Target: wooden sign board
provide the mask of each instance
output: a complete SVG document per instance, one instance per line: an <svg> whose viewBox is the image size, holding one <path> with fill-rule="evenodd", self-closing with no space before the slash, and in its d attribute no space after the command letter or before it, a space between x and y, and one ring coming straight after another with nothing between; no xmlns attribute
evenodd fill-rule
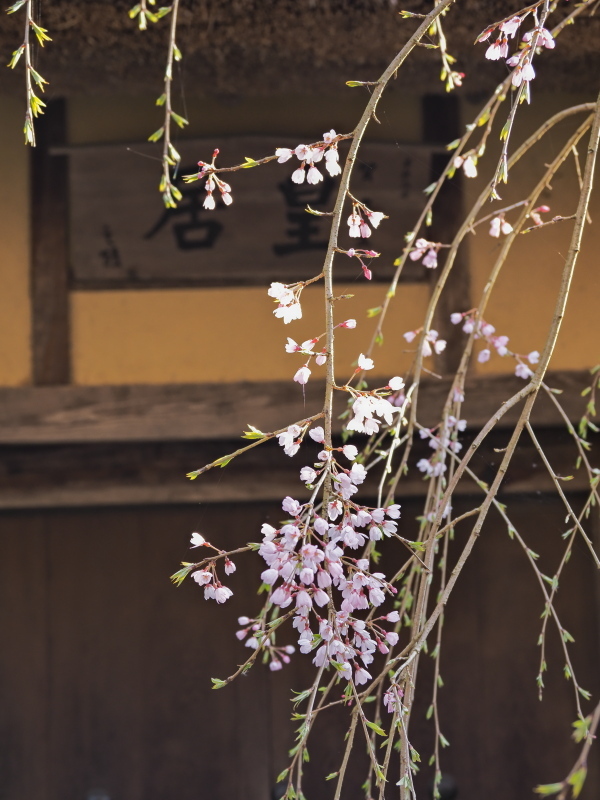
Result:
<svg viewBox="0 0 600 800"><path fill-rule="evenodd" d="M232 186L233 204L226 208L219 199L215 211L205 210L203 181L184 185L180 175L196 172L198 160L210 161L214 146L220 146L219 166L242 164L246 156L258 159L292 143L260 136L179 142L182 163L177 182L184 196L176 209L165 210L157 187L160 174L159 148L148 144L69 147L70 221L70 261L73 286L90 288L266 284L274 280L289 283L319 274L328 239L330 219L307 214L306 205L321 211L332 210L340 179L327 176L323 162L319 165L326 178L316 186L292 183L290 176L299 163L295 157L284 164L273 163L223 176ZM413 227L424 201L423 191L430 182L432 147L375 143L363 145L352 183L352 193L372 209L390 215L368 239L350 239L344 215L339 246L372 249L382 253L380 258L372 261L373 280L388 280L394 273L393 261L402 251L405 233ZM358 261L341 255L335 258L336 279L344 280L363 279ZM427 281L427 270L419 264L407 263L403 280ZM348 145L340 146L343 160Z"/></svg>

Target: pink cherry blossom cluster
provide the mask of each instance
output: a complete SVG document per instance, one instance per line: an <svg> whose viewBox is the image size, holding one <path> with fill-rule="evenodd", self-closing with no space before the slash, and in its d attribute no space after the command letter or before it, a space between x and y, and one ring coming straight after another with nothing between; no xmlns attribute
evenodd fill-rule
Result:
<svg viewBox="0 0 600 800"><path fill-rule="evenodd" d="M325 347L318 353L313 352L315 346L326 334L321 334L320 336L305 341L299 344L289 336L285 347L286 353L301 353L309 357L307 361L294 375L294 380L302 385L306 384L311 374L309 365L313 356L318 367L325 364L327 360L327 355ZM354 329L356 326L356 320L351 318L335 326L336 330L338 328Z"/></svg>
<svg viewBox="0 0 600 800"><path fill-rule="evenodd" d="M364 277L368 280L372 280L372 270L364 263L363 258L373 259L374 258L379 257L380 253L372 250L364 250L351 248L347 250L339 250L338 252L344 253L350 257L356 257L361 265Z"/></svg>
<svg viewBox="0 0 600 800"><path fill-rule="evenodd" d="M443 474L446 470L445 460L446 450L458 454L464 446L458 440L458 433L466 430L467 421L450 415L446 420L444 425L440 424L431 429L420 428L419 432L420 438L428 440L428 444L434 452L430 459L422 458L415 464L419 470L424 473L426 478L437 477ZM444 510L442 518L448 516L451 510L449 504ZM435 512L433 512L431 519L435 518Z"/></svg>
<svg viewBox="0 0 600 800"><path fill-rule="evenodd" d="M552 50L555 46L555 41L551 33L545 28L537 23L533 29L523 34L521 49L509 57L509 38L514 38L527 13L521 16L515 16L498 24L493 25L488 28L478 37L477 41L482 42L487 40L496 29L498 30L498 38L488 48L485 55L487 59L493 60L506 59L507 66L515 68L512 78L512 85L517 86L535 79L535 72L532 62L535 48L540 46Z"/></svg>
<svg viewBox="0 0 600 800"><path fill-rule="evenodd" d="M346 426L347 430L371 435L378 433L381 422L374 417L379 417L389 425L393 424L393 415L397 408L386 396L382 396L381 392L399 392L405 387L402 377L396 376L389 380L388 386L370 392L351 389L352 399L351 410L352 416Z"/></svg>
<svg viewBox="0 0 600 800"><path fill-rule="evenodd" d="M216 156L220 153L218 148L213 151L212 162L209 164L201 161L197 162L200 169L197 175L198 181L206 177L205 189L207 194L203 204L204 209L214 210L216 206L216 202L213 193L216 187L220 191L222 200L225 205L230 205L233 200L231 193L231 188L229 184L222 180L214 173Z"/></svg>
<svg viewBox="0 0 600 800"><path fill-rule="evenodd" d="M409 258L414 261L419 261L422 257L422 262L423 266L433 269L438 267L438 252L442 244L429 241L423 238L418 238L414 243L414 249L410 251Z"/></svg>
<svg viewBox="0 0 600 800"><path fill-rule="evenodd" d="M369 224L374 228L378 228L382 220L389 218L382 212L375 212L368 208L361 202L354 200L352 202L352 214L348 217L349 233L350 238L366 238L370 237L372 232Z"/></svg>
<svg viewBox="0 0 600 800"><path fill-rule="evenodd" d="M225 551L221 551L212 545L198 532L193 532L190 540L192 549L203 546L207 547L216 551L218 555L206 560L206 566L193 572L192 577L200 586L204 586L204 595L205 599L214 599L217 603L221 604L231 597L233 593L231 589L225 586L219 581L216 570L216 560L224 557L224 571L226 575L232 575L236 570L236 566L228 557Z"/></svg>
<svg viewBox="0 0 600 800"><path fill-rule="evenodd" d="M311 502L303 504L289 496L284 499L281 507L291 518L278 529L266 523L262 526L263 541L258 551L268 566L261 574L262 582L271 588L270 602L284 609L294 604L294 628L298 631L300 652L307 653L318 648L313 662L318 666L330 663L347 679L354 677L356 684L366 683L371 677L365 668L372 662L375 650L385 653L398 642L398 634L381 627L382 621L399 622L399 613L395 612L367 621L356 619L354 612L380 606L388 595L393 596L397 590L387 582L383 573L371 571L369 558L356 559L349 553L371 541L396 534L400 508L396 503L383 509L359 506L350 499L366 476L366 469L355 461L349 470L337 462L334 453L338 451L354 462L358 450L350 444L336 450L323 450L317 463L301 470L301 480L312 485L324 471L331 475L333 489L325 517L318 513ZM310 437L321 444L324 439L323 428L313 428ZM330 604L335 613L323 618L317 609Z"/></svg>
<svg viewBox="0 0 600 800"><path fill-rule="evenodd" d="M533 373L527 364L534 365L539 362L540 355L538 351L531 351L528 355L523 355L510 351L507 346L510 337L503 335L495 335L496 330L494 326L482 319L477 322L475 318L475 310L465 312L456 312L450 315L451 322L456 325L462 323L462 330L466 333L473 334L475 339L484 339L490 346L479 351L477 359L480 364L489 361L493 349L500 357L510 356L516 359L515 375L524 379L530 378Z"/></svg>
<svg viewBox="0 0 600 800"><path fill-rule="evenodd" d="M266 654L270 670L275 671L282 669L283 665L290 663L290 656L294 653L296 648L292 645L280 646L276 646L273 640L273 636L264 630L264 626L259 619L252 619L246 616L238 617L238 623L241 627L236 633L236 638L241 641L245 640L245 646L255 650L261 647Z"/></svg>
<svg viewBox="0 0 600 800"><path fill-rule="evenodd" d="M302 164L294 171L291 177L292 181L300 185L306 180L310 184L316 184L323 180L323 175L315 165L325 158L325 168L332 177L342 174L339 160L338 143L341 137L332 129L323 135L323 141L309 146L302 144L298 145L294 150L287 148L277 148L275 154L279 163L285 163L295 155Z"/></svg>
<svg viewBox="0 0 600 800"><path fill-rule="evenodd" d="M427 332L423 340L422 347L422 352L424 357L430 357L434 352L439 355L445 350L447 344L446 340L440 339L438 331L432 329ZM409 344L421 333L422 328L406 332L402 335Z"/></svg>
<svg viewBox="0 0 600 800"><path fill-rule="evenodd" d="M302 319L302 310L300 302L300 296L305 284L299 283L289 285L278 282L272 282L267 294L278 302L278 306L273 312L276 318L283 319L284 324L289 324L292 320Z"/></svg>

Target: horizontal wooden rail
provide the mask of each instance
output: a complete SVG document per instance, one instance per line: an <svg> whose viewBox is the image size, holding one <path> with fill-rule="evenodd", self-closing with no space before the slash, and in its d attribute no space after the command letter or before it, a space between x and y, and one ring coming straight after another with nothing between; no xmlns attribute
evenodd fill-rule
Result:
<svg viewBox="0 0 600 800"><path fill-rule="evenodd" d="M273 430L320 411L324 387L318 382L310 382L304 389L290 381L267 383L134 385L108 386L49 386L0 389L0 444L48 444L52 443L185 441L235 439L251 424L262 430ZM514 376L485 376L467 383L464 415L472 427L483 424L504 401L525 384ZM549 385L563 391L561 401L570 418L575 421L582 415L586 403L579 394L591 381L588 371L552 372L546 381ZM450 386L447 379L430 379L419 394L419 420L426 425L434 425ZM560 420L556 410L546 397L540 396L533 413L533 423L544 426L560 425ZM518 411L513 415L507 414L502 425L509 425Z"/></svg>

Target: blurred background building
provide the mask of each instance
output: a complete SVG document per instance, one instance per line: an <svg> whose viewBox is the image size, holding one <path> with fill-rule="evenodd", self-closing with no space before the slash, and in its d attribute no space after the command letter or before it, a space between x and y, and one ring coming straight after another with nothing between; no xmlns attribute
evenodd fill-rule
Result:
<svg viewBox="0 0 600 800"><path fill-rule="evenodd" d="M259 666L224 691L210 692L210 677L226 677L245 656L233 634L236 616L256 611L257 559L248 559L231 579L234 597L224 608L205 604L197 585L171 586L168 577L186 557L189 534L198 529L225 548L257 539L262 521L278 518L281 497L297 491L301 455L290 460L269 444L193 483L184 474L235 448L247 423L269 431L319 410L319 381L302 389L291 381L295 367L282 349L287 333L299 340L322 332L320 290L306 289L303 320L284 330L265 290L271 280L291 281L317 273L328 230L325 221L302 214L304 205L328 209L335 182L298 191L289 183L289 164L234 174L232 208L206 212L197 183L186 187L180 208L165 213L158 190L159 148L146 142L162 120L154 99L160 94L167 36L166 21L141 33L127 15L127 2L42 3L42 22L54 40L35 57L49 83L35 151L22 146L23 93L20 69L0 75L0 238L0 631L0 797L10 800L193 800L268 799L292 741L289 690L302 688L311 668L305 656L274 676ZM174 85L175 106L191 123L175 141L183 156L182 175L220 148L222 165L320 139L324 131L351 132L366 100L366 91L343 84L376 78L413 28L392 3L346 0L207 0L183 4L178 42L184 54ZM443 758L463 800L528 799L534 784L563 778L574 759L568 733L575 714L557 642L553 642L544 704L537 701L537 634L543 603L526 561L499 521L491 519L448 608L443 664L442 727L451 744ZM435 52L420 50L392 85L370 130L355 180L359 191L392 216L370 242L381 253L370 285L342 263L337 282L359 327L340 340L338 360L343 373L368 341L375 322L365 310L379 305L428 183L440 173L447 143L458 136L505 73L503 64L484 62L482 47L471 44L481 29L519 4L469 0L447 15L449 48L466 74L463 91L444 93ZM571 232L568 223L521 238L485 317L521 352L542 349ZM596 190L568 311L548 382L559 389L573 422L583 413L582 391L599 356L598 267L600 201ZM562 32L555 50L539 57L532 105L518 116L517 141L557 109L595 98L600 16ZM564 513L533 447L523 440L502 490L535 550L555 569ZM448 314L475 306L499 243L483 227L462 246L454 280L443 298L437 328L450 342L423 397L423 421L434 420L461 342ZM559 599L585 689L599 692L599 590L585 553L576 547ZM377 374L387 379L411 364L403 333L418 326L430 292L432 272L414 264L404 278L375 359ZM520 384L511 363L500 359L474 365L464 410L471 425L483 422ZM431 237L445 242L483 183L456 178L444 192ZM540 399L535 418L557 473L571 474L576 456L557 414ZM503 200L517 201L558 147L569 121L548 136L517 170ZM573 168L558 176L543 198L554 214L573 214L578 182ZM335 717L318 729L312 754L329 774L338 768L333 742L344 721ZM408 531L414 522L425 484L413 476L399 492ZM3 20L0 48L5 63L21 40L19 14ZM484 480L507 437L499 429L475 465ZM425 752L434 738L424 707L415 717L414 745ZM332 792L309 773L308 799L321 800ZM582 797L594 798L600 790L597 757ZM568 485L575 506L585 485L577 478ZM357 799L364 765L356 758Z"/></svg>

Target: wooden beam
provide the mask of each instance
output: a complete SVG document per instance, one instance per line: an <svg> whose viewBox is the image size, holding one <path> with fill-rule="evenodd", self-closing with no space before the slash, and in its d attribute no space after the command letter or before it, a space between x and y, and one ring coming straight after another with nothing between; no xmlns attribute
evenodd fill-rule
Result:
<svg viewBox="0 0 600 800"><path fill-rule="evenodd" d="M0 485L0 509L140 505L229 503L269 501L278 502L287 495L303 498L307 493L299 480L299 468L316 460L318 446L311 441L305 443L296 457L288 458L274 442L266 443L233 460L225 469L214 469L192 482L184 474L237 449L240 439L231 441L141 442L32 445L26 446L7 445L0 447L2 478ZM553 492L553 484L530 439L524 433L503 483L502 495ZM538 437L556 474L574 477L562 485L569 493L586 491L584 470L575 471L576 449L567 430L538 429ZM502 458L498 451L507 445L509 432L502 429L492 432L472 462L472 467L479 479L490 483ZM427 443L418 439L411 457L409 474L399 485L397 498L422 497L429 485L415 466L418 460L431 454ZM469 477L459 484L457 494L481 496L481 491ZM363 497L375 497L379 476L374 474L363 487ZM472 437L467 433L461 439L466 447Z"/></svg>
<svg viewBox="0 0 600 800"><path fill-rule="evenodd" d="M49 102L45 113L36 123L37 147L32 150L31 212L32 216L32 258L31 281L33 382L37 385L67 384L70 379L70 363L68 287L68 157L50 153L50 148L66 142L66 109L64 100L57 99Z"/></svg>
<svg viewBox="0 0 600 800"><path fill-rule="evenodd" d="M322 406L323 384L310 381L304 395L299 386L290 381L234 384L190 384L0 388L0 444L40 444L89 442L178 441L232 439L239 437L249 423L265 431L272 430L317 413ZM524 386L523 381L511 375L477 377L467 383L464 416L472 427L484 424L503 402ZM585 407L580 393L591 382L588 371L563 371L548 374L546 383L564 392L559 398L571 420L578 421ZM449 378L424 382L419 397L419 420L427 426L436 424L450 385ZM535 406L532 419L538 426L561 426L560 417L548 399L541 394ZM518 407L504 417L500 427L512 424L519 412Z"/></svg>

